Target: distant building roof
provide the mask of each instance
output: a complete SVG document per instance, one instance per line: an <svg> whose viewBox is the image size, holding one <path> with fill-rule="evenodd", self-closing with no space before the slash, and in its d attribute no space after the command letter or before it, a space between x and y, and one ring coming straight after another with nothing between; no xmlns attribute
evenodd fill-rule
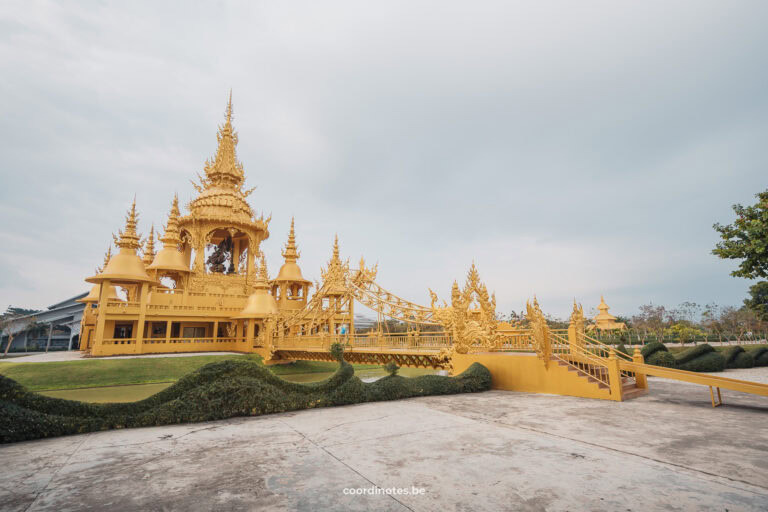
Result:
<svg viewBox="0 0 768 512"><path fill-rule="evenodd" d="M84 297L88 295L88 292L84 292L82 293L70 298L55 304L48 306L48 310L52 310L67 306L76 304L76 300Z"/></svg>

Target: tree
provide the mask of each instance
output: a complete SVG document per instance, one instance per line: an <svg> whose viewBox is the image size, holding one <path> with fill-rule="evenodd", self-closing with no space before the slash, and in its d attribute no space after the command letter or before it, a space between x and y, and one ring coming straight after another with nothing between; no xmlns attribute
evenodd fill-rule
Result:
<svg viewBox="0 0 768 512"><path fill-rule="evenodd" d="M745 307L740 308L730 307L723 307L720 318L724 331L728 334L735 335L738 342L749 332L752 332L757 325L757 317L754 312Z"/></svg>
<svg viewBox="0 0 768 512"><path fill-rule="evenodd" d="M704 333L700 330L694 327L687 323L677 323L668 329L669 333L678 337L678 339L682 345L691 340L695 341L696 336L702 336Z"/></svg>
<svg viewBox="0 0 768 512"><path fill-rule="evenodd" d="M760 281L749 288L750 298L744 299L744 304L758 316L762 321L768 321L768 281Z"/></svg>
<svg viewBox="0 0 768 512"><path fill-rule="evenodd" d="M633 325L637 328L643 331L646 335L643 339L644 342L648 332L654 333L658 341L663 342L663 337L664 331L667 321L668 314L665 306L655 306L652 304L640 305L640 314L636 315L632 318Z"/></svg>
<svg viewBox="0 0 768 512"><path fill-rule="evenodd" d="M758 202L753 206L732 205L737 217L733 224L725 225L714 223L713 228L720 233L721 241L717 243L712 253L723 259L731 259L742 260L737 270L732 271L731 276L752 279L768 277L768 190L756 195Z"/></svg>
<svg viewBox="0 0 768 512"><path fill-rule="evenodd" d="M723 325L721 321L721 307L713 302L705 306L702 315L702 324L708 331L717 335L719 342L722 342L723 330Z"/></svg>
<svg viewBox="0 0 768 512"><path fill-rule="evenodd" d="M7 357L10 348L15 337L20 334L28 330L33 326L36 325L34 318L12 312L9 307L9 311L0 316L0 340L7 335L8 341L3 354L3 357Z"/></svg>
<svg viewBox="0 0 768 512"><path fill-rule="evenodd" d="M685 322L691 325L697 324L701 317L701 306L695 302L687 301L682 303L675 309L669 312L669 317L674 323Z"/></svg>

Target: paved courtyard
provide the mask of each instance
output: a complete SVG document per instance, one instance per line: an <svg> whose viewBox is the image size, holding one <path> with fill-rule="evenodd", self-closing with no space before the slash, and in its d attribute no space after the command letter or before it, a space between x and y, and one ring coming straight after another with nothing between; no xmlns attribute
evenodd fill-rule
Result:
<svg viewBox="0 0 768 512"><path fill-rule="evenodd" d="M622 403L566 397L495 391L480 394L421 398L196 424L97 433L0 446L0 508L11 511L119 510L197 511L220 510L603 510L607 511L688 510L768 510L768 398L724 391L725 407L711 408L708 388L652 379L650 395ZM374 488L400 488L412 494L348 494Z"/></svg>

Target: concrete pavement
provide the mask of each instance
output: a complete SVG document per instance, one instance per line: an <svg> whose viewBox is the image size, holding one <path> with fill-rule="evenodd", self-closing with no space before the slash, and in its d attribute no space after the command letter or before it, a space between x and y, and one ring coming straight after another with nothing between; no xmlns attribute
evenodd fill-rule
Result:
<svg viewBox="0 0 768 512"><path fill-rule="evenodd" d="M656 380L648 396L621 403L567 397L496 391L479 394L420 398L196 424L105 432L0 446L0 509L12 511L122 510L418 510L767 510L768 496L768 398L725 391L725 407L711 408L708 388ZM424 495L349 495L376 486L380 488L424 489Z"/></svg>

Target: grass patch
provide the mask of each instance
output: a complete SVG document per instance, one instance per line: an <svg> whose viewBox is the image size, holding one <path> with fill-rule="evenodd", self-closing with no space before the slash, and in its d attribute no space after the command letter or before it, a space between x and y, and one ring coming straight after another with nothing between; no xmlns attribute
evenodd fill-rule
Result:
<svg viewBox="0 0 768 512"><path fill-rule="evenodd" d="M0 375L11 378L32 391L70 389L94 387L173 382L194 371L208 364L230 360L251 362L263 366L262 358L256 354L246 355L218 355L175 357L108 359L88 359L76 361L33 363L0 362ZM268 367L275 375L285 375L305 373L334 372L339 366L334 362L297 361L289 364ZM355 369L370 369L379 367L370 365L354 365Z"/></svg>

